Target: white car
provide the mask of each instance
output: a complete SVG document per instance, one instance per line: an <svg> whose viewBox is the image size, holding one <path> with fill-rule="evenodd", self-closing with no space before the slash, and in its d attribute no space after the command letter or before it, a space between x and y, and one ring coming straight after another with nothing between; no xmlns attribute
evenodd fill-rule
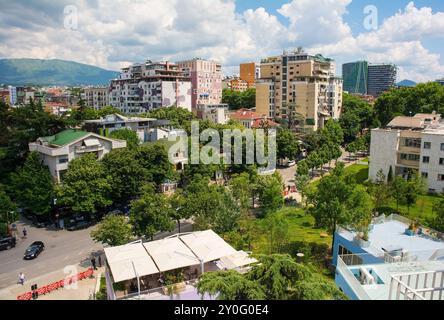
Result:
<svg viewBox="0 0 444 320"><path fill-rule="evenodd" d="M286 165L288 167L292 167L296 165L296 161L292 160L293 161L288 161Z"/></svg>

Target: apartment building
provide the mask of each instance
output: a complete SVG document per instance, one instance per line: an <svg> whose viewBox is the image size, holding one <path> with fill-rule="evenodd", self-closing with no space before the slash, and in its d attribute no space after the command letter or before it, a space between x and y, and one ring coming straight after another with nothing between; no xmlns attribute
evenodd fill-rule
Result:
<svg viewBox="0 0 444 320"><path fill-rule="evenodd" d="M0 92L0 101L7 104L10 104L10 93L8 89L1 89Z"/></svg>
<svg viewBox="0 0 444 320"><path fill-rule="evenodd" d="M396 82L397 74L397 66L390 64L370 64L368 67L368 94L377 97L386 91L390 89L395 86Z"/></svg>
<svg viewBox="0 0 444 320"><path fill-rule="evenodd" d="M240 64L240 80L247 82L248 88L255 88L256 80L260 78L260 67L255 64L257 63L252 62L250 63L246 63Z"/></svg>
<svg viewBox="0 0 444 320"><path fill-rule="evenodd" d="M435 81L435 82L444 86L444 78L440 79L439 79Z"/></svg>
<svg viewBox="0 0 444 320"><path fill-rule="evenodd" d="M206 120L210 121L217 124L226 124L229 120L229 108L228 104L224 104L208 105L203 104L197 106L197 116L199 119Z"/></svg>
<svg viewBox="0 0 444 320"><path fill-rule="evenodd" d="M8 86L9 96L10 100L9 102L11 106L20 105L26 103L26 89L23 87Z"/></svg>
<svg viewBox="0 0 444 320"><path fill-rule="evenodd" d="M198 105L207 104L214 105L221 104L222 100L222 65L219 63L214 61L204 60L196 58L197 59L177 62L177 65L184 74L191 79L192 87L192 98L191 100L192 110L195 111Z"/></svg>
<svg viewBox="0 0 444 320"><path fill-rule="evenodd" d="M124 113L140 113L159 108L172 106L181 107L191 111L192 103L192 86L190 77L181 71L178 65L168 62L159 62L155 63L148 61L143 64L133 64L132 66L122 69L119 79L112 80L109 89L109 104Z"/></svg>
<svg viewBox="0 0 444 320"><path fill-rule="evenodd" d="M260 70L261 77L256 83L256 108L258 112L277 118L285 119L294 118L298 113L305 121L304 127L315 130L323 127L325 122L331 118L337 119L342 111L342 80L334 75L336 66L333 60L319 55L311 56L299 49L293 52L285 52L281 55L267 58L262 60Z"/></svg>
<svg viewBox="0 0 444 320"><path fill-rule="evenodd" d="M125 148L127 144L124 140L111 139L96 134L83 131L70 129L61 132L52 136L39 138L37 141L29 144L29 150L38 152L43 162L48 168L55 182L59 183L63 181L63 175L68 168L69 162L86 154L92 153L96 155L98 159L102 159L109 152L114 149Z"/></svg>
<svg viewBox="0 0 444 320"><path fill-rule="evenodd" d="M370 165L369 177L373 180L376 180L378 171L382 169L386 177L391 167L394 174L406 178L412 173L420 174L425 180L430 192L440 193L444 192L444 124L441 120L441 116L435 113L430 114L418 114L412 117L400 116L395 118L384 128L373 129L371 132Z"/></svg>
<svg viewBox="0 0 444 320"><path fill-rule="evenodd" d="M82 93L81 94L81 98L85 103L86 107L92 108L96 110L99 110L109 105L109 95L108 97L109 88L107 87L87 87L89 88L84 88Z"/></svg>
<svg viewBox="0 0 444 320"><path fill-rule="evenodd" d="M108 137L113 131L123 129L128 129L136 132L140 142L147 142L151 140L149 139L151 130L157 126L157 119L136 117L129 117L123 116L119 114L112 114L95 120L87 120L84 122L83 127L86 131L95 133L103 136Z"/></svg>

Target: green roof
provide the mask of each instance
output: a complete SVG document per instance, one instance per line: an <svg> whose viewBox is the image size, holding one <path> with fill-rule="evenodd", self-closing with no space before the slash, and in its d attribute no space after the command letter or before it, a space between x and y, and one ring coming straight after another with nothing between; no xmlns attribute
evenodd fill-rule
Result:
<svg viewBox="0 0 444 320"><path fill-rule="evenodd" d="M77 140L89 134L89 133L84 131L71 129L70 129L63 131L52 136L42 138L50 144L60 146L64 146Z"/></svg>

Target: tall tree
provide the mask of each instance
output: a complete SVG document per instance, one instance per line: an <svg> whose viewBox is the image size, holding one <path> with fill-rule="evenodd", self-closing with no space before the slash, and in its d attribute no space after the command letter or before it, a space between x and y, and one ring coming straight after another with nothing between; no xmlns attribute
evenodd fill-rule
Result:
<svg viewBox="0 0 444 320"><path fill-rule="evenodd" d="M230 188L234 198L236 199L243 214L247 214L251 206L251 200L253 191L253 187L251 183L249 173L241 173L243 174L233 176L229 183Z"/></svg>
<svg viewBox="0 0 444 320"><path fill-rule="evenodd" d="M126 244L131 240L133 236L131 224L127 221L126 217L115 215L110 215L105 217L102 221L95 229L91 231L91 236L94 241L111 246L118 246Z"/></svg>
<svg viewBox="0 0 444 320"><path fill-rule="evenodd" d="M299 151L299 145L298 141L293 133L288 129L279 129L277 132L276 142L277 144L277 155L279 159L288 159L293 160L296 156Z"/></svg>
<svg viewBox="0 0 444 320"><path fill-rule="evenodd" d="M257 184L256 191L261 209L262 216L266 216L268 214L276 211L283 206L283 182L278 172L270 176L259 176Z"/></svg>
<svg viewBox="0 0 444 320"><path fill-rule="evenodd" d="M175 180L175 174L173 166L170 162L168 157L168 153L164 145L157 143L152 144L145 144L136 149L137 151L135 157L142 167L147 171L147 175L152 178L152 181L159 185L163 183L168 179Z"/></svg>
<svg viewBox="0 0 444 320"><path fill-rule="evenodd" d="M148 184L144 188L143 193L140 199L136 200L131 203L131 213L130 211L131 222L134 226L135 233L139 236L144 236L152 239L156 233L164 231L172 231L174 228L174 223L171 218L174 213L172 208L168 201L167 197L165 195L156 193L153 185Z"/></svg>
<svg viewBox="0 0 444 320"><path fill-rule="evenodd" d="M63 205L68 206L76 213L87 214L96 213L108 206L112 204L111 195L112 188L110 182L110 180L102 163L96 159L95 154L86 154L80 158L72 160L69 164L68 169L64 176L63 184L59 186L57 192L59 199L59 203Z"/></svg>
<svg viewBox="0 0 444 320"><path fill-rule="evenodd" d="M38 215L48 215L51 211L51 207L54 196L54 185L48 167L44 166L37 153L35 152L29 154L23 166L17 172L11 175L12 189L16 201L20 207Z"/></svg>
<svg viewBox="0 0 444 320"><path fill-rule="evenodd" d="M140 163L136 158L137 151L129 149L118 149L106 154L102 161L105 173L109 179L109 181L111 188L111 194L114 202L121 203L125 203L139 195L140 187L149 181L151 178L148 172Z"/></svg>

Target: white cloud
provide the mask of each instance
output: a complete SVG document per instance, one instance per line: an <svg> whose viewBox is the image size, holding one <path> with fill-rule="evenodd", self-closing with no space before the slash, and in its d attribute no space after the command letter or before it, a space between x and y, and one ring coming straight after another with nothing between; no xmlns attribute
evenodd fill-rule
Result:
<svg viewBox="0 0 444 320"><path fill-rule="evenodd" d="M30 1L18 0L13 2L0 0L0 57L60 58L91 64L115 70L130 63L147 59L172 61L195 57L216 59L223 63L227 74L237 72L239 63L245 61L256 61L265 56L279 53L283 50L302 46L307 47L310 52L331 55L339 63L359 59L367 59L374 62L392 62L400 65L400 76L423 81L444 75L444 68L440 62L440 55L429 51L422 42L422 37L442 37L444 28L444 12L435 12L426 7L417 8L412 2L393 16L385 20L378 30L354 36L350 27L344 20L350 0L292 0L282 6L275 15L263 8L249 9L241 14L236 13L235 0L94 0ZM73 4L78 8L79 27L77 31L65 30L63 8L69 4ZM279 14L288 20L288 26L281 23L278 18Z"/></svg>

